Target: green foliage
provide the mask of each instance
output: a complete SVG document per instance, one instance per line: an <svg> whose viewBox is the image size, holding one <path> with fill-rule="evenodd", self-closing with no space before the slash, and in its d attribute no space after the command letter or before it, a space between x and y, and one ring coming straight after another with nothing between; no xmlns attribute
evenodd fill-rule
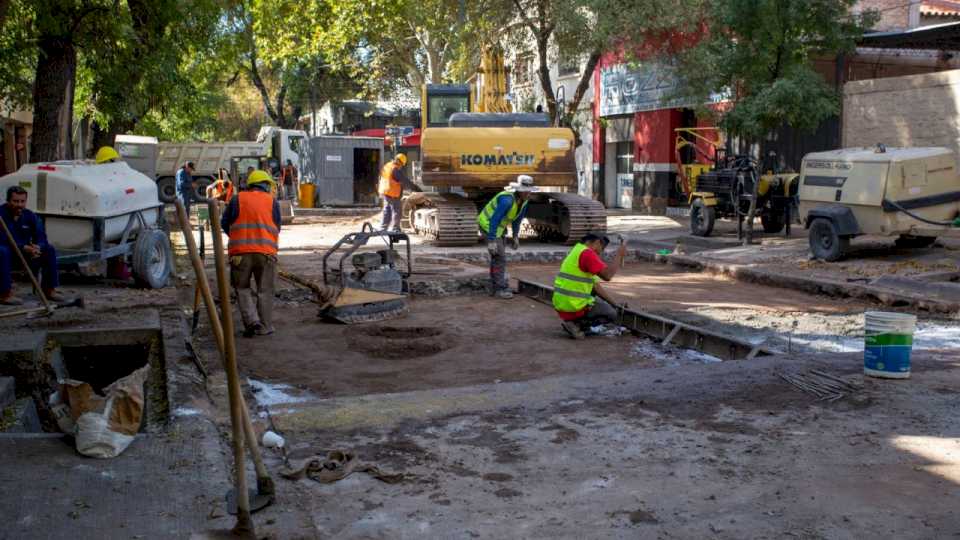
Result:
<svg viewBox="0 0 960 540"><path fill-rule="evenodd" d="M5 106L18 107L29 107L32 97L32 88L36 57L36 48L33 39L32 25L36 14L33 4L26 0L13 0L0 29L0 94Z"/></svg>
<svg viewBox="0 0 960 540"><path fill-rule="evenodd" d="M176 109L180 113L194 114L203 110L203 105L209 101L212 82L198 66L197 58L210 51L211 30L215 28L220 12L219 6L211 0L128 0L109 26L105 26L95 37L87 41L81 50L74 107L78 115L89 117L104 131L125 131L133 129L150 114Z"/></svg>
<svg viewBox="0 0 960 540"><path fill-rule="evenodd" d="M731 134L756 140L785 123L806 130L815 130L821 122L839 111L839 96L812 67L812 60L854 50L855 41L874 20L874 14L855 15L850 11L857 0L706 0L703 8L706 33L697 45L676 56L681 81L679 94L694 103L707 103L710 94L727 90L733 105L719 112L701 106L700 113L719 115L720 125Z"/></svg>

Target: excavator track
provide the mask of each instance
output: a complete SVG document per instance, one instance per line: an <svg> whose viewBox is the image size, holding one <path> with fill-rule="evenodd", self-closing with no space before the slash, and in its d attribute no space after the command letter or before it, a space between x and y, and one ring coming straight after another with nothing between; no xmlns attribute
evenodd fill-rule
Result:
<svg viewBox="0 0 960 540"><path fill-rule="evenodd" d="M559 242L568 245L574 244L587 232L606 233L606 209L601 203L572 193L542 192L533 195L531 199L531 207L528 212L528 220L542 242Z"/></svg>
<svg viewBox="0 0 960 540"><path fill-rule="evenodd" d="M464 246L476 244L478 240L477 209L474 202L457 194L417 193L408 198L404 204L404 215L407 221L407 225L417 233L434 239L439 246Z"/></svg>

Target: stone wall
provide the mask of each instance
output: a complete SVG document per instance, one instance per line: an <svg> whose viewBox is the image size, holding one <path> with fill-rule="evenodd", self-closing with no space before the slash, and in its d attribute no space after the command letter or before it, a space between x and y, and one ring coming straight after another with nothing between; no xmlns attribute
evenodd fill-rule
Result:
<svg viewBox="0 0 960 540"><path fill-rule="evenodd" d="M872 146L881 143L891 146L942 146L950 148L960 156L960 69L935 73L849 82L844 85L842 138L844 147Z"/></svg>

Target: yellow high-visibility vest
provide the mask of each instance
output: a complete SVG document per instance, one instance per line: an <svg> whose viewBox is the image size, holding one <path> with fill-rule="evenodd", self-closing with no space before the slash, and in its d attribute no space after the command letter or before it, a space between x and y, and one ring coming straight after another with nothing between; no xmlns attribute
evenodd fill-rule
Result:
<svg viewBox="0 0 960 540"><path fill-rule="evenodd" d="M562 262L560 271L555 279L552 300L553 306L557 311L568 312L577 312L595 303L595 298L592 293L595 284L600 278L595 275L582 271L579 266L579 260L582 253L589 247L582 243L577 243Z"/></svg>

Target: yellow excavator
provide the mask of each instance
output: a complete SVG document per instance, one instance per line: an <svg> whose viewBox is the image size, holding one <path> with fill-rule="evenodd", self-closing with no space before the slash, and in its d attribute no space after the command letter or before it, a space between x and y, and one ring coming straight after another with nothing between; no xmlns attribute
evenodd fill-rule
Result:
<svg viewBox="0 0 960 540"><path fill-rule="evenodd" d="M575 157L575 133L568 127L562 127L543 113L513 113L506 99L506 76L502 50L498 45L484 48L478 78L479 99L475 100L472 85L425 85L422 90L421 117L421 159L417 181L422 187L434 190L411 194L404 200L404 216L410 231L433 238L439 245L472 245L478 241L477 211L520 174L531 175L541 191L532 195L528 206L527 223L541 240L571 244L588 232L606 232L606 213L603 204L576 194L578 178Z"/></svg>

